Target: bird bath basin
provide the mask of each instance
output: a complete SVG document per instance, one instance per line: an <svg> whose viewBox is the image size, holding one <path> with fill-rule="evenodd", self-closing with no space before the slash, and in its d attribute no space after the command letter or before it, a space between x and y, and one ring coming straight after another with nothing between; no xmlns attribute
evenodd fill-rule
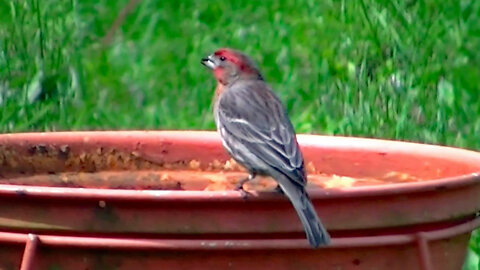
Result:
<svg viewBox="0 0 480 270"><path fill-rule="evenodd" d="M476 214L480 208L480 154L472 151L429 145L379 140L308 135L299 135L298 139L304 153L309 180L308 190L317 211L332 237L332 246L315 249L310 248L295 212L287 199L273 191L276 183L265 177L245 186L252 194L246 198L231 189L246 173L227 156L216 133L197 131L122 131L118 132L71 132L8 134L0 135L0 269L136 269L140 266L144 269L355 269L375 270L388 269L457 270L462 266L471 230L480 225Z"/></svg>

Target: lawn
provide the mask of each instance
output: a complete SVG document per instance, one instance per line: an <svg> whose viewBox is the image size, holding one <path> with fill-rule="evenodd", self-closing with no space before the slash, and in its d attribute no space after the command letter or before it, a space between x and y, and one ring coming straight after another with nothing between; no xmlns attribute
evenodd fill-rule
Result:
<svg viewBox="0 0 480 270"><path fill-rule="evenodd" d="M214 129L211 105L214 83L211 75L200 64L200 59L217 48L227 46L245 51L258 63L266 79L278 93L286 105L297 132L386 138L449 145L480 150L480 1L404 0L315 1L311 0L220 1L76 0L2 0L0 7L0 132L43 130L166 129ZM478 257L472 254L465 269L479 269ZM477 233L471 242L471 249L480 254L480 237Z"/></svg>

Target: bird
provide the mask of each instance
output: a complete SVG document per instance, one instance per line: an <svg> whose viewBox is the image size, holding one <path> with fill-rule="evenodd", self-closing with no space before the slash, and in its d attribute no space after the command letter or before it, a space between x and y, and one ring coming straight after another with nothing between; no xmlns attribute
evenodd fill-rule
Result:
<svg viewBox="0 0 480 270"><path fill-rule="evenodd" d="M309 244L314 248L330 244L330 236L320 220L306 191L307 179L302 152L297 141L293 126L281 101L264 79L258 67L245 53L229 48L222 48L201 59L201 63L212 71L217 83L213 100L213 107L215 123L221 138L222 145L233 159L247 169L249 173L247 177L239 182L235 189L243 192L243 185L258 175L271 177L278 183L277 190L286 195L292 204L303 226Z"/></svg>

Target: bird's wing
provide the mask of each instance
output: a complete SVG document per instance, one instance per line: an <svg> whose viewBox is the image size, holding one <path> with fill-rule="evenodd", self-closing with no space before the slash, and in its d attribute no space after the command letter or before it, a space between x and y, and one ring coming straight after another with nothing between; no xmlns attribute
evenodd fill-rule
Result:
<svg viewBox="0 0 480 270"><path fill-rule="evenodd" d="M223 93L217 104L216 115L218 121L229 137L230 138L223 143L230 144L240 143L245 147L254 155L278 171L284 174L302 186L305 184L304 164L302 154L297 143L294 130L282 104L278 98L263 81L248 81L244 82L236 83ZM227 145L228 148L234 148L234 145Z"/></svg>

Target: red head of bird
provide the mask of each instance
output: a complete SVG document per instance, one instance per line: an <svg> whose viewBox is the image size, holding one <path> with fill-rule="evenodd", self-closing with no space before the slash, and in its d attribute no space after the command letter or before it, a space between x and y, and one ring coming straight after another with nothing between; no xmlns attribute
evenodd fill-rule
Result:
<svg viewBox="0 0 480 270"><path fill-rule="evenodd" d="M226 86L231 84L239 79L247 80L250 79L258 79L262 80L262 75L252 60L244 54L235 50L227 48L223 48L202 59L202 64L209 68L213 71L215 77L219 83Z"/></svg>

